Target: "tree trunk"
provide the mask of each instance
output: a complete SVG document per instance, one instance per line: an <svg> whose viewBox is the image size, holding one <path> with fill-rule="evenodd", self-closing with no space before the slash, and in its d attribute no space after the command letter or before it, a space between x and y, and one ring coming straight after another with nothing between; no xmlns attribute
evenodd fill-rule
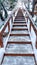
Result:
<svg viewBox="0 0 37 65"><path fill-rule="evenodd" d="M4 20L4 19L1 12L0 13L0 17L3 22Z"/></svg>
<svg viewBox="0 0 37 65"><path fill-rule="evenodd" d="M6 19L8 15L6 10L2 2L1 4L5 12L5 17Z"/></svg>

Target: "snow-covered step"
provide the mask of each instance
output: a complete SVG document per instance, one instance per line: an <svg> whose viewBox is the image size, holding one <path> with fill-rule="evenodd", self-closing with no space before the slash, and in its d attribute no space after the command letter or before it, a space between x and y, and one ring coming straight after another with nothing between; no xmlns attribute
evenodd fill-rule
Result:
<svg viewBox="0 0 37 65"><path fill-rule="evenodd" d="M30 44L11 44L11 43L7 45L6 52L4 53L8 53L9 55L9 53L16 54L33 54L33 52L32 45Z"/></svg>
<svg viewBox="0 0 37 65"><path fill-rule="evenodd" d="M25 19L15 19L15 21L25 21Z"/></svg>
<svg viewBox="0 0 37 65"><path fill-rule="evenodd" d="M20 30L22 31L17 30L19 31L11 31L11 34L28 34L30 33L26 30Z"/></svg>
<svg viewBox="0 0 37 65"><path fill-rule="evenodd" d="M22 24L18 23L20 24L14 24L13 22L13 26L27 26L27 24L23 24L22 22Z"/></svg>
<svg viewBox="0 0 37 65"><path fill-rule="evenodd" d="M26 23L26 21L14 21L14 23Z"/></svg>
<svg viewBox="0 0 37 65"><path fill-rule="evenodd" d="M20 16L20 14L18 17L18 14L15 18L15 20L18 19L24 19L25 20L24 16Z"/></svg>
<svg viewBox="0 0 37 65"><path fill-rule="evenodd" d="M0 23L1 21L0 26L0 30L4 24L4 20L3 22L0 17Z"/></svg>
<svg viewBox="0 0 37 65"><path fill-rule="evenodd" d="M15 21L25 21L25 18L23 17L17 17L16 16Z"/></svg>
<svg viewBox="0 0 37 65"><path fill-rule="evenodd" d="M17 24L18 26L18 24L21 25L26 25L28 23L25 21L14 21L13 24Z"/></svg>
<svg viewBox="0 0 37 65"><path fill-rule="evenodd" d="M4 59L2 65L36 65L35 62L35 60L33 56L4 56Z"/></svg>
<svg viewBox="0 0 37 65"><path fill-rule="evenodd" d="M19 41L17 42L30 42L31 41L30 36L10 36L8 40L8 41L13 42L13 41L15 42Z"/></svg>
<svg viewBox="0 0 37 65"><path fill-rule="evenodd" d="M26 27L13 27L12 30L25 30L23 31L27 30L28 32L28 28Z"/></svg>
<svg viewBox="0 0 37 65"><path fill-rule="evenodd" d="M20 30L22 31L17 30L19 31L11 31L10 36L29 36L29 32L26 30L27 31Z"/></svg>

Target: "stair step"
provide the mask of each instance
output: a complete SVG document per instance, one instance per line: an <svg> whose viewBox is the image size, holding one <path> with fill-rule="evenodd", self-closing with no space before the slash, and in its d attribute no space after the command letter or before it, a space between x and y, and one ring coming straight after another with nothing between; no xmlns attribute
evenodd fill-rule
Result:
<svg viewBox="0 0 37 65"><path fill-rule="evenodd" d="M23 42L17 41L8 41L7 44L12 44L10 43L15 44L31 44L31 41L27 42L29 41L21 41Z"/></svg>
<svg viewBox="0 0 37 65"><path fill-rule="evenodd" d="M17 13L17 15L15 19L16 20L22 20L20 21L24 20L25 20L25 19L21 10Z"/></svg>
<svg viewBox="0 0 37 65"><path fill-rule="evenodd" d="M31 40L29 36L10 36L8 41L11 42L30 42Z"/></svg>
<svg viewBox="0 0 37 65"><path fill-rule="evenodd" d="M13 25L13 27L18 27L21 28L19 27L25 28L28 26L26 25Z"/></svg>
<svg viewBox="0 0 37 65"><path fill-rule="evenodd" d="M20 30L16 31L11 31L11 34L29 34L29 32L27 30L23 31L25 30L19 31Z"/></svg>
<svg viewBox="0 0 37 65"><path fill-rule="evenodd" d="M20 18L18 17L22 18L20 17L24 18L24 16L20 14L21 15L17 15L16 18Z"/></svg>
<svg viewBox="0 0 37 65"><path fill-rule="evenodd" d="M30 44L11 44L11 43L7 45L6 52L4 53L8 53L9 55L9 53L16 54L33 54L33 52L32 45Z"/></svg>
<svg viewBox="0 0 37 65"><path fill-rule="evenodd" d="M16 19L24 19L25 20L24 16L16 16L15 20Z"/></svg>
<svg viewBox="0 0 37 65"><path fill-rule="evenodd" d="M14 24L13 22L13 26L27 26L27 24Z"/></svg>
<svg viewBox="0 0 37 65"><path fill-rule="evenodd" d="M13 21L25 21L25 19L16 19Z"/></svg>
<svg viewBox="0 0 37 65"><path fill-rule="evenodd" d="M24 30L20 31L11 31L10 36L14 36L12 35L17 36L29 36L29 32L27 31L22 31Z"/></svg>
<svg viewBox="0 0 37 65"><path fill-rule="evenodd" d="M13 34L15 33L12 34L11 32L10 36L29 36L29 34Z"/></svg>
<svg viewBox="0 0 37 65"><path fill-rule="evenodd" d="M24 16L22 15L17 15L15 18L15 19L19 18L19 19L23 18L24 20Z"/></svg>
<svg viewBox="0 0 37 65"><path fill-rule="evenodd" d="M14 19L24 19L24 20L26 19L22 16L18 16Z"/></svg>
<svg viewBox="0 0 37 65"><path fill-rule="evenodd" d="M10 54L6 53L5 52L4 56L34 56L35 58L34 54L16 54L8 53Z"/></svg>
<svg viewBox="0 0 37 65"><path fill-rule="evenodd" d="M28 28L27 27L23 28L25 27L20 28L22 27L19 28L15 27L17 28L13 27L12 30L27 30L28 32Z"/></svg>
<svg viewBox="0 0 37 65"><path fill-rule="evenodd" d="M23 18L24 20L24 16L19 13L20 15L17 14L16 18Z"/></svg>
<svg viewBox="0 0 37 65"><path fill-rule="evenodd" d="M17 21L17 23L15 20L14 24L26 24L25 20L24 23L23 21L21 22Z"/></svg>
<svg viewBox="0 0 37 65"><path fill-rule="evenodd" d="M35 62L34 56L4 56L4 59L2 65L36 65Z"/></svg>
<svg viewBox="0 0 37 65"><path fill-rule="evenodd" d="M14 23L26 23L26 21L14 21Z"/></svg>
<svg viewBox="0 0 37 65"><path fill-rule="evenodd" d="M17 16L15 19L15 21L25 21L25 18L21 16Z"/></svg>
<svg viewBox="0 0 37 65"><path fill-rule="evenodd" d="M13 26L13 28L23 28L26 29L24 28L28 29L26 26Z"/></svg>

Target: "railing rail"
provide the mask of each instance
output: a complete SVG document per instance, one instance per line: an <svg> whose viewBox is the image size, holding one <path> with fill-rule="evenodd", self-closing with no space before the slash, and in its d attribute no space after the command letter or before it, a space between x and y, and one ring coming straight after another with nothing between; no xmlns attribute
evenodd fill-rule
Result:
<svg viewBox="0 0 37 65"><path fill-rule="evenodd" d="M11 18L9 16L5 22L4 21L4 26L3 24L0 30L0 32L2 32L4 28L7 24L9 21L7 21Z"/></svg>
<svg viewBox="0 0 37 65"><path fill-rule="evenodd" d="M9 15L8 17L4 24L4 26L3 24L0 30L0 47L3 47L3 33L6 34L4 32L7 26L8 26L8 32L10 32L10 22L9 22L11 18L13 21L13 16L12 16L15 11L16 9L17 11L17 6L15 6L11 13L10 17Z"/></svg>
<svg viewBox="0 0 37 65"><path fill-rule="evenodd" d="M0 29L0 47L3 47L3 34L4 34L4 36L6 36L6 33L4 32L6 28L8 26L8 34L10 32L10 19L13 20L13 13L14 13L14 15L15 15L16 11L18 12L17 9L18 9L17 5L14 8L14 9L12 10L11 15L7 18L7 20L5 21L4 25L1 27L1 29ZM16 11L15 11L16 10ZM14 12L15 12L15 13ZM17 14L16 15L17 15ZM16 17L16 16L15 16Z"/></svg>
<svg viewBox="0 0 37 65"><path fill-rule="evenodd" d="M0 47L3 47L3 36L6 36L6 32L3 31L5 31L7 26L8 26L8 34L10 31L10 22L11 16L9 16L2 27L1 26L0 33Z"/></svg>
<svg viewBox="0 0 37 65"><path fill-rule="evenodd" d="M23 2L23 6L27 14L27 22L29 18L30 24L30 30L29 30L31 34L31 27L33 27L33 29L36 35L36 45L35 43L37 49L37 29L34 23L34 21L32 17L28 11L25 5L24 4ZM37 13L35 13L33 14L37 14Z"/></svg>
<svg viewBox="0 0 37 65"><path fill-rule="evenodd" d="M37 11L34 11L34 15L37 15ZM29 11L30 14L33 14L33 12Z"/></svg>

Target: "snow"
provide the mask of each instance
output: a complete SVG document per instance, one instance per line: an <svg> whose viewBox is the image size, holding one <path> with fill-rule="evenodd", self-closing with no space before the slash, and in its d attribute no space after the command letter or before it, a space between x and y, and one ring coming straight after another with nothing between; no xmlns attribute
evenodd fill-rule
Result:
<svg viewBox="0 0 37 65"><path fill-rule="evenodd" d="M4 52L5 52L4 48L0 48L0 65L3 57Z"/></svg>
<svg viewBox="0 0 37 65"><path fill-rule="evenodd" d="M0 30L1 28L4 23L5 22L0 19Z"/></svg>
<svg viewBox="0 0 37 65"><path fill-rule="evenodd" d="M36 43L36 35L32 27L31 28L31 37L33 48L36 60L37 63L37 54Z"/></svg>
<svg viewBox="0 0 37 65"><path fill-rule="evenodd" d="M33 19L35 23L36 18L35 14L33 18Z"/></svg>

